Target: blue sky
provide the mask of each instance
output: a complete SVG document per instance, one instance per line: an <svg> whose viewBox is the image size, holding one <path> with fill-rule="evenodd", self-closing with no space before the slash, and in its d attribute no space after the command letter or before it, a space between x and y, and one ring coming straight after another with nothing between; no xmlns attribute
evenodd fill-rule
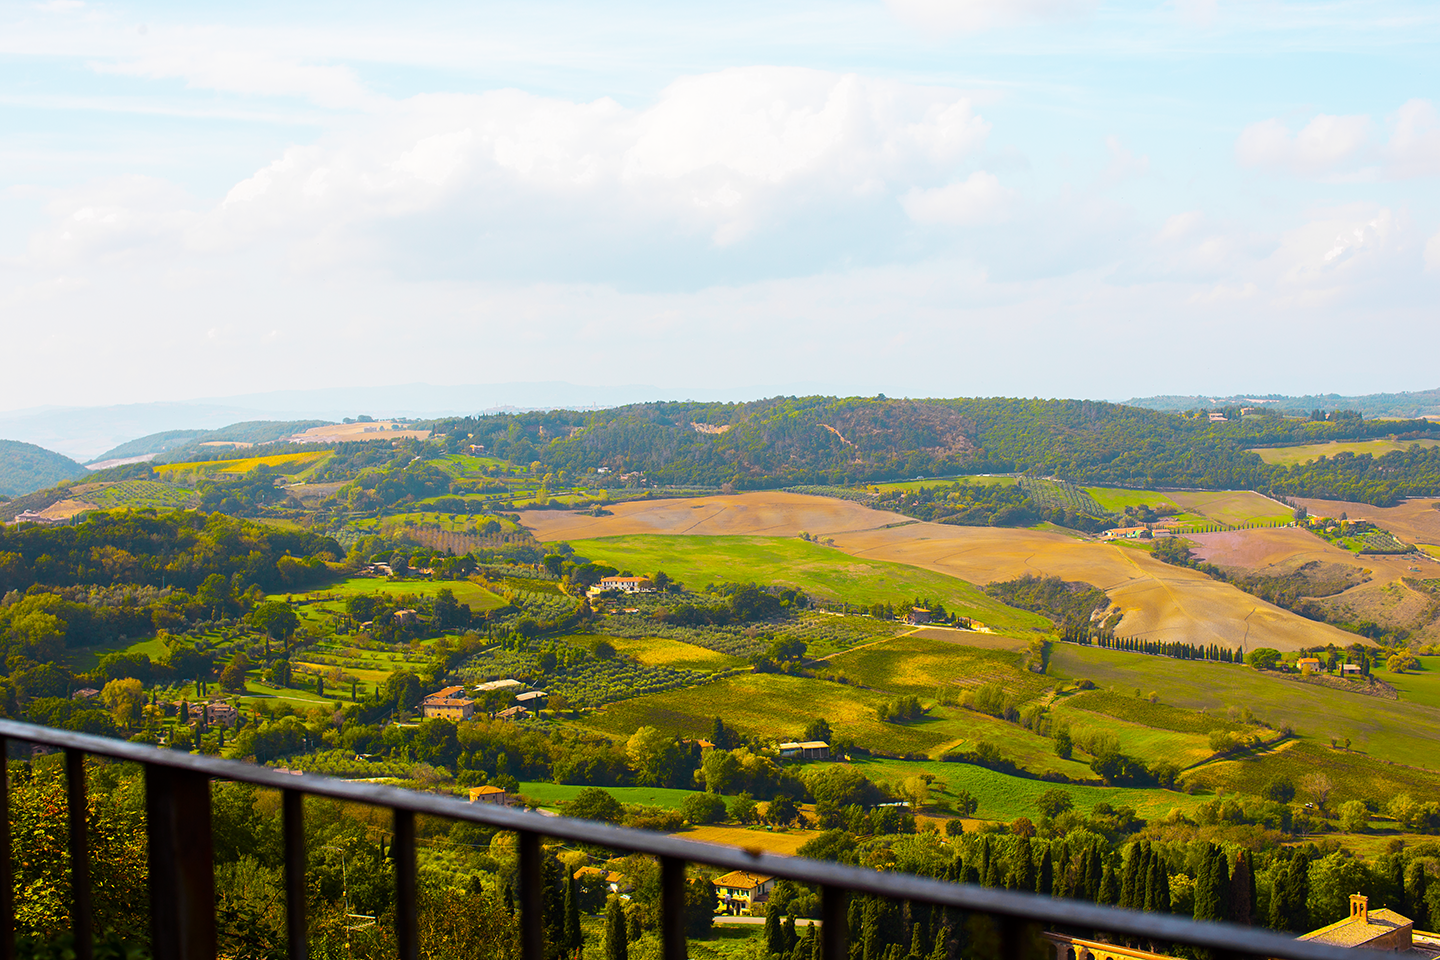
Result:
<svg viewBox="0 0 1440 960"><path fill-rule="evenodd" d="M0 313L7 341L64 361L12 365L0 385L0 408L167 400L313 386L539 380L709 388L816 382L859 393L1124 397L1154 393L1392 391L1440 385L1440 4L1367 2L975 0L802 4L177 4L52 2L0 4Z"/></svg>

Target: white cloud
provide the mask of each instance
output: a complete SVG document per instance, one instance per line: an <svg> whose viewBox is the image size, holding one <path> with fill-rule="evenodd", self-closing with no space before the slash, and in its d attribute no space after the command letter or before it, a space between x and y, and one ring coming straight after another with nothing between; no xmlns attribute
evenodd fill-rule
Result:
<svg viewBox="0 0 1440 960"><path fill-rule="evenodd" d="M1429 101L1416 98L1407 102L1396 112L1393 132L1385 151L1393 175L1402 178L1440 175L1440 120L1434 106Z"/></svg>
<svg viewBox="0 0 1440 960"><path fill-rule="evenodd" d="M1074 20L1084 16L1096 7L1096 0L886 0L887 7L902 21L929 30L937 30L950 33L971 33L995 27L1031 22Z"/></svg>
<svg viewBox="0 0 1440 960"><path fill-rule="evenodd" d="M1002 186L994 175L984 171L977 171L965 180L932 189L912 188L902 199L902 204L909 217L917 223L956 226L968 226L995 223L1005 219L1014 200L1014 192Z"/></svg>
<svg viewBox="0 0 1440 960"><path fill-rule="evenodd" d="M309 64L280 58L268 53L216 44L203 34L188 39L184 37L172 37L137 56L92 64L96 72L153 79L178 79L193 87L242 94L301 97L323 107L356 108L374 105L378 101L349 67Z"/></svg>
<svg viewBox="0 0 1440 960"><path fill-rule="evenodd" d="M1424 258L1426 269L1432 272L1440 272L1440 232L1437 232L1434 236L1430 237L1425 247Z"/></svg>
<svg viewBox="0 0 1440 960"><path fill-rule="evenodd" d="M1102 176L1105 181L1112 184L1122 181L1146 176L1150 169L1150 158L1144 155L1137 157L1121 143L1117 136L1106 137L1106 144L1110 157L1110 162Z"/></svg>
<svg viewBox="0 0 1440 960"><path fill-rule="evenodd" d="M1333 173L1357 158L1369 143L1370 121L1368 116L1336 116L1319 114L1296 134L1276 118L1248 125L1238 138L1235 147L1237 158L1242 165L1260 167L1307 176L1315 176Z"/></svg>
<svg viewBox="0 0 1440 960"><path fill-rule="evenodd" d="M567 243L583 258L649 257L648 247L674 238L728 248L749 238L772 239L797 222L884 218L885 204L913 187L947 181L955 164L982 146L991 128L959 91L798 68L750 67L684 78L668 86L647 109L626 109L607 97L583 104L506 89L475 95L424 95L384 106L342 134L294 147L230 188L222 203L185 219L184 242L197 250L234 250L265 238L296 244L310 265L356 256L376 257L389 266L431 243L453 251L484 242L499 245L504 256L548 248L543 270L564 272ZM987 173L949 201L989 218L1006 195ZM426 220L423 239L391 237L417 218ZM869 231L833 230L827 242L835 243Z"/></svg>

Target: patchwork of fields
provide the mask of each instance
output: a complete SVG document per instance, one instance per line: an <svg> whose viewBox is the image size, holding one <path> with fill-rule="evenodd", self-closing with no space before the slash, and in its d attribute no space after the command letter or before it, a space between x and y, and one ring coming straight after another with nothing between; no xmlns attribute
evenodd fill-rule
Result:
<svg viewBox="0 0 1440 960"><path fill-rule="evenodd" d="M595 539L644 533L667 535L647 538L628 566L632 569L664 569L671 574L689 562L701 581L724 580L741 568L754 578L788 582L779 559L727 554L723 541L696 539L697 532L712 538L765 530L773 536L797 537L800 532L833 538L838 550L855 558L903 565L977 585L1031 574L1089 583L1102 588L1125 614L1117 633L1154 640L1291 650L1332 642L1345 647L1354 635L1310 621L1193 571L1154 560L1141 550L1044 531L922 523L840 500L783 493L756 493L694 500L637 502L614 505L612 517L589 517L547 512L522 513L522 520L542 541L583 540L595 557L604 558ZM1231 518L1261 515L1258 499L1212 497L1207 508L1231 510ZM820 587L835 591L843 579ZM618 544L610 556L620 557Z"/></svg>

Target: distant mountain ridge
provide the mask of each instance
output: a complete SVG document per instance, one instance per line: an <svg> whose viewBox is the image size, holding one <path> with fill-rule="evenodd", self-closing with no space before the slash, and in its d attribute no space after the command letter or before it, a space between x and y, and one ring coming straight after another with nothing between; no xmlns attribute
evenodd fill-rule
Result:
<svg viewBox="0 0 1440 960"><path fill-rule="evenodd" d="M61 481L85 475L86 469L70 458L36 445L12 440L0 440L0 494L10 497L22 495L40 489L53 486Z"/></svg>
<svg viewBox="0 0 1440 960"><path fill-rule="evenodd" d="M325 426L332 422L323 420L301 420L297 421L250 421L231 424L215 430L177 430L160 432L123 443L95 457L92 463L154 455L172 454L167 459L193 451L203 443L226 442L261 444L286 438L317 426Z"/></svg>
<svg viewBox="0 0 1440 960"><path fill-rule="evenodd" d="M1124 404L1165 412L1180 412L1201 408L1248 406L1265 406L1286 413L1303 415L1318 409L1328 412L1336 410L1355 410L1370 418L1411 418L1440 416L1440 388L1422 391L1348 396L1336 394L1290 396L1274 394L1200 395L1167 395L1129 399Z"/></svg>

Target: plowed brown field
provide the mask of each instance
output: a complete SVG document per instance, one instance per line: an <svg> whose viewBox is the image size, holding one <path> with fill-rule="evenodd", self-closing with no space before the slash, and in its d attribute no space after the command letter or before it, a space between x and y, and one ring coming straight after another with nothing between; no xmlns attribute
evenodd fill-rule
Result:
<svg viewBox="0 0 1440 960"><path fill-rule="evenodd" d="M635 534L740 535L794 536L802 531L834 538L837 548L853 555L909 564L979 584L1030 574L1053 575L1102 587L1125 614L1118 632L1153 640L1290 650L1333 642L1344 647L1355 640L1351 634L1300 617L1191 570L1167 565L1137 549L1048 532L1000 528L962 527L911 521L897 514L875 511L851 502L793 494L764 492L687 500L639 501L612 506L613 516L596 518L555 511L531 511L521 518L542 542Z"/></svg>

